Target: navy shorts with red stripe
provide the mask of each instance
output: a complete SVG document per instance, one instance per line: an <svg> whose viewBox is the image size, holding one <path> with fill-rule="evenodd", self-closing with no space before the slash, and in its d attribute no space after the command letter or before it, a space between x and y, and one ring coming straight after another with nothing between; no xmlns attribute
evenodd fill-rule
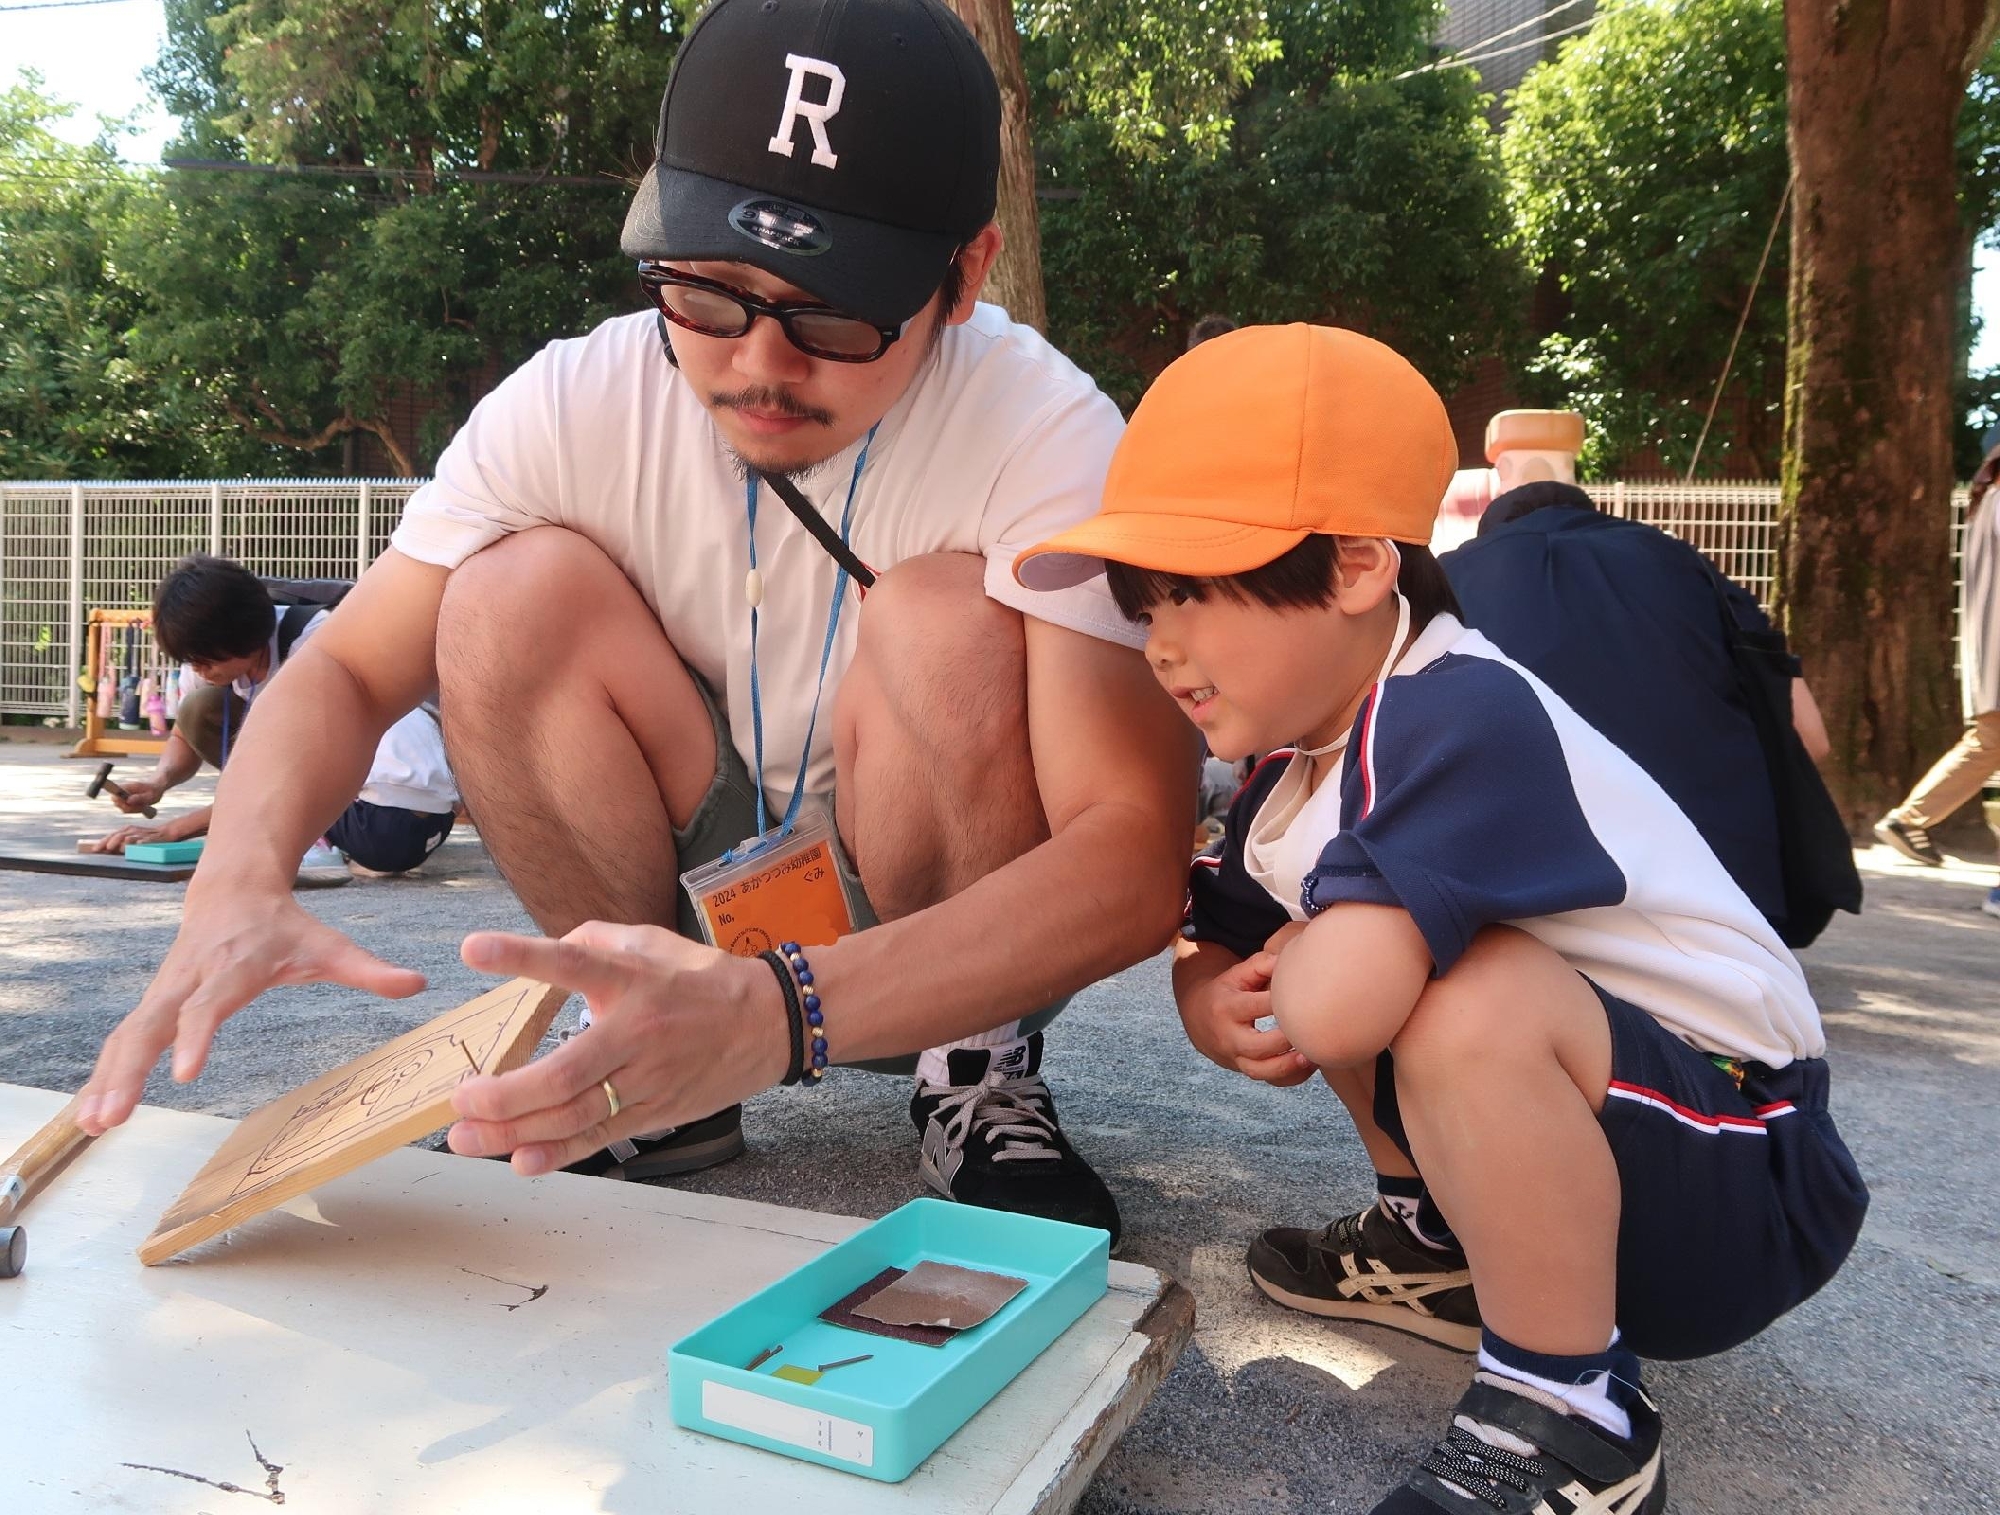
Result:
<svg viewBox="0 0 2000 1515"><path fill-rule="evenodd" d="M1650 1015L1593 985L1606 1011L1612 1038L1612 1081L1600 1120L1619 1172L1622 1203L1618 1241L1617 1322L1625 1345L1644 1358L1676 1360L1708 1356L1741 1344L1819 1289L1843 1263L1859 1232L1869 1199L1856 1165L1827 1112L1828 1070L1823 1059L1801 1059L1779 1069L1744 1063L1742 1084L1709 1057L1678 1039ZM1410 1155L1395 1089L1393 1061L1386 1053L1377 1063L1376 1124Z"/></svg>

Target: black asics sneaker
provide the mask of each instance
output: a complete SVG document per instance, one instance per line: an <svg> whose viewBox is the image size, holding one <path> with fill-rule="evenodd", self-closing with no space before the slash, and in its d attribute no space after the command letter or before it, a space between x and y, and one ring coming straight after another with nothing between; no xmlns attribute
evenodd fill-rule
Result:
<svg viewBox="0 0 2000 1515"><path fill-rule="evenodd" d="M1374 1507L1373 1515L1481 1515L1488 1509L1506 1515L1659 1515L1666 1506L1666 1485L1661 1454L1661 1422L1655 1406L1640 1392L1631 1408L1632 1436L1622 1440L1592 1423L1565 1413L1560 1400L1498 1375L1479 1373L1455 1410L1451 1429L1401 1485Z"/></svg>
<svg viewBox="0 0 2000 1515"><path fill-rule="evenodd" d="M1116 1201L1097 1174L1072 1147L1059 1128L1051 1094L1039 1074L1044 1039L1038 1031L1005 1060L1017 1066L991 1067L992 1055L988 1049L954 1049L946 1055L951 1084L938 1085L919 1080L909 1109L920 1136L920 1175L931 1188L954 1201L1002 1211L1035 1215L1109 1231L1114 1251L1121 1235Z"/></svg>
<svg viewBox="0 0 2000 1515"><path fill-rule="evenodd" d="M735 1158L746 1150L742 1132L740 1105L658 1136L621 1140L562 1169L567 1173L632 1181L656 1179L703 1170Z"/></svg>
<svg viewBox="0 0 2000 1515"><path fill-rule="evenodd" d="M1412 1333L1460 1351L1472 1352L1481 1344L1481 1322L1468 1264L1462 1252L1433 1250L1418 1243L1376 1204L1316 1231L1278 1227L1263 1232L1250 1246L1246 1260L1252 1281L1264 1293L1285 1306L1323 1316L1360 1321Z"/></svg>

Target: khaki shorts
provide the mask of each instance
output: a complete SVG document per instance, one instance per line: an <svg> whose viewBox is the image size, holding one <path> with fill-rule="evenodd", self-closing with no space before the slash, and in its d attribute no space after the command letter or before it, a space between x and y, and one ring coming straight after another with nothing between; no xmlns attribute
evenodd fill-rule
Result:
<svg viewBox="0 0 2000 1515"><path fill-rule="evenodd" d="M716 858L757 833L756 784L732 739L727 719L710 688L690 670L716 734L715 778L686 827L674 830L678 872L683 874ZM858 874L835 835L833 852L854 913L855 929L864 930L880 923ZM694 941L704 940L693 900L684 888L676 888L676 932ZM914 1073L918 1059L910 1055L850 1064L878 1072ZM1019 1022L1021 1036L1046 1027L1069 1002L1067 997ZM781 813L768 817L774 825Z"/></svg>

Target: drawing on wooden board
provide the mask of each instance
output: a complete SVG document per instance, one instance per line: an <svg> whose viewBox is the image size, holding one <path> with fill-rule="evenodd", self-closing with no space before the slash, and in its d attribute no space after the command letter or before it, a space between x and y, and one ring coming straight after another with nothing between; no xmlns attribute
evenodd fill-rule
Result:
<svg viewBox="0 0 2000 1515"><path fill-rule="evenodd" d="M567 996L567 991L523 978L497 987L246 1116L178 1198L139 1250L142 1263L154 1264L449 1123L451 1091L474 1072L503 1072L526 1062Z"/></svg>
<svg viewBox="0 0 2000 1515"><path fill-rule="evenodd" d="M500 1008L488 1005L489 994L346 1066L342 1076L297 1107L245 1169L232 1198L248 1192L273 1174L316 1159L383 1123L395 1121L443 1099L476 1068L485 1070L504 1031L540 985L522 981L503 987L506 1021L496 1019Z"/></svg>

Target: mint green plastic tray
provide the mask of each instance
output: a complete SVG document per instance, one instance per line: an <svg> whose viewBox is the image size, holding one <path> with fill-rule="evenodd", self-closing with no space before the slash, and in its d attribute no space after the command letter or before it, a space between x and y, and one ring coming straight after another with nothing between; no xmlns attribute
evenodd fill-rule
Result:
<svg viewBox="0 0 2000 1515"><path fill-rule="evenodd" d="M669 1355L670 1408L675 1424L886 1482L901 1481L1085 1312L1107 1289L1109 1236L1104 1231L928 1199L911 1201L672 1345ZM860 1332L818 1320L818 1313L890 1266L907 1269L926 1259L1026 1278L1028 1285L989 1321L936 1348ZM872 1360L835 1370L810 1387L774 1378L775 1369L789 1364L808 1368L866 1352ZM782 1343L785 1351L751 1371L744 1366L767 1348Z"/></svg>
<svg viewBox="0 0 2000 1515"><path fill-rule="evenodd" d="M131 861L155 864L183 864L196 861L201 855L204 847L204 838L196 838L182 841L138 843L129 844L124 850L124 856Z"/></svg>

